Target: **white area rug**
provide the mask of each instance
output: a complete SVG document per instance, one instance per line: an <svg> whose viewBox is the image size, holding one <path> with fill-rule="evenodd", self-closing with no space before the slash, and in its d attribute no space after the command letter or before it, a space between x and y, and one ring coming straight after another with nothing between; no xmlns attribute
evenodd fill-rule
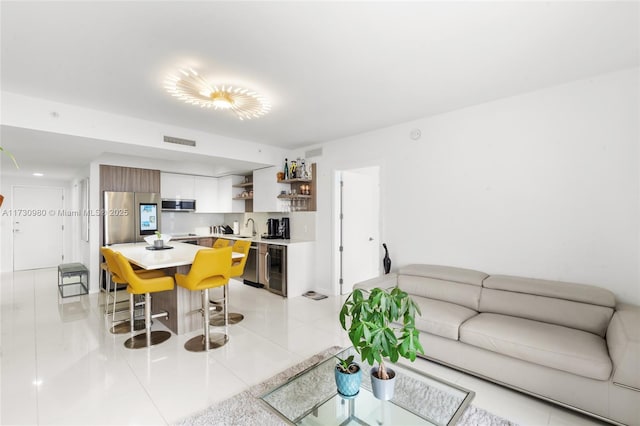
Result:
<svg viewBox="0 0 640 426"><path fill-rule="evenodd" d="M233 426L257 425L274 426L287 425L280 417L269 409L259 398L268 391L285 382L294 375L338 352L342 348L332 347L253 387L224 401L218 402L201 412L180 421L176 425L215 425ZM515 426L516 424L477 407L470 405L465 411L457 424L468 426Z"/></svg>

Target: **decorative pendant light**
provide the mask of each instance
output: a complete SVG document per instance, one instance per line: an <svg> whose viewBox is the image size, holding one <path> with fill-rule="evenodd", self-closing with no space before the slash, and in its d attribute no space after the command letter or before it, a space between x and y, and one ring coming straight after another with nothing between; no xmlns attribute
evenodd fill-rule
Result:
<svg viewBox="0 0 640 426"><path fill-rule="evenodd" d="M201 76L194 70L190 68L186 70L180 69L178 75L169 75L165 81L165 88L171 95L188 103L205 108L212 108L216 110L230 110L241 120L261 117L270 111L271 106L266 98L253 91L236 86L215 84L211 83Z"/></svg>

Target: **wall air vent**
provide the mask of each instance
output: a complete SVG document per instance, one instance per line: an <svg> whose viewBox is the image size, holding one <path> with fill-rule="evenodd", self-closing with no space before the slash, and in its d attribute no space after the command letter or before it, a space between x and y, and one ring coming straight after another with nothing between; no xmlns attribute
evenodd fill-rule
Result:
<svg viewBox="0 0 640 426"><path fill-rule="evenodd" d="M322 147L319 147L305 152L305 158L315 157L322 156Z"/></svg>
<svg viewBox="0 0 640 426"><path fill-rule="evenodd" d="M196 142L195 140L191 140L173 137L168 136L164 136L164 142L194 147L196 146Z"/></svg>

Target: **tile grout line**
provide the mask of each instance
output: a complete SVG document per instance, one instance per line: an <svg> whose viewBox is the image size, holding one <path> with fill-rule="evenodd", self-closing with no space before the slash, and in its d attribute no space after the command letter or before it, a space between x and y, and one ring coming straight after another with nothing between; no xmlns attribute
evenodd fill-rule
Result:
<svg viewBox="0 0 640 426"><path fill-rule="evenodd" d="M122 356L129 370L135 379L135 380L141 387L144 393L146 394L154 408L155 408L159 415L163 420L165 425L169 425L169 423L156 403L156 402L142 382L136 373L133 367L130 363L128 359L122 355L116 352L117 356ZM152 348L144 348L145 351L150 351ZM102 332L108 332L106 329Z"/></svg>
<svg viewBox="0 0 640 426"><path fill-rule="evenodd" d="M37 295L35 282L36 280L36 275L34 271L32 274L32 283L33 295L32 299L33 303L33 313L34 345L35 372L36 400L36 421L39 426L40 422L40 409L39 402L41 389L40 388L39 363L38 350L38 331L36 326L37 322L37 306L36 299ZM15 282L15 270L14 272L14 276L12 276L12 281Z"/></svg>

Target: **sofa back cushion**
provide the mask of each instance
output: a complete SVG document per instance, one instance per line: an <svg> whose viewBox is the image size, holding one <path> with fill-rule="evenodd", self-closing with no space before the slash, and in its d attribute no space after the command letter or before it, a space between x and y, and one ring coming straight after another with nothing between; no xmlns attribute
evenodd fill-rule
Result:
<svg viewBox="0 0 640 426"><path fill-rule="evenodd" d="M398 287L410 294L457 304L477 311L479 302L482 282L488 275L482 272L466 269L446 266L414 264L400 268L398 274Z"/></svg>
<svg viewBox="0 0 640 426"><path fill-rule="evenodd" d="M571 283L498 275L493 275L484 280L479 306L479 311L508 315L560 325L593 333L603 337L613 314L613 309L615 305L615 297L610 291L593 286Z"/></svg>

